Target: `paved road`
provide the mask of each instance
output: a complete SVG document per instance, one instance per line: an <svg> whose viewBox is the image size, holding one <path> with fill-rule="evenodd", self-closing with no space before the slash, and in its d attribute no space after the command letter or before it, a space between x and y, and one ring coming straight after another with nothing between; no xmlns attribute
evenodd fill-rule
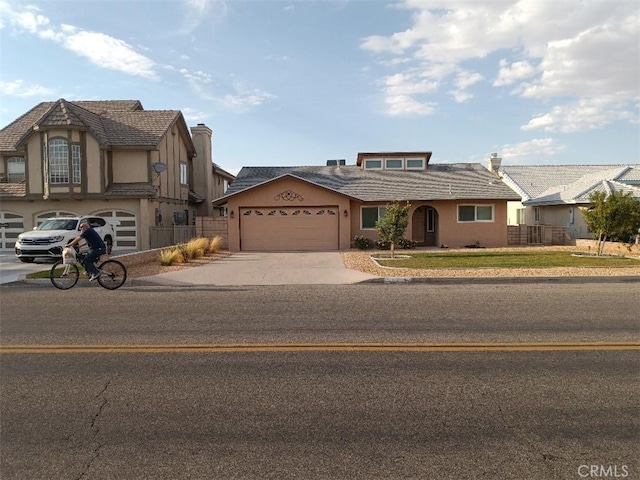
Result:
<svg viewBox="0 0 640 480"><path fill-rule="evenodd" d="M72 353L67 347L50 354L5 353L0 356L0 472L2 479L217 478L322 478L579 479L582 466L601 465L638 478L639 382L639 350L604 349L593 342L637 343L639 339L637 284L606 284L596 285L381 285L237 287L125 287L115 293L92 287L60 292L49 286L14 284L0 287L2 306L1 340L3 345L139 345L128 353L104 350L100 353ZM409 351L409 342L557 343L583 346L585 350L520 351L507 344L498 351ZM153 353L154 345L274 344L316 344L318 351L225 351ZM406 345L392 351L351 351L349 346L330 350L326 341L362 345L365 341Z"/></svg>

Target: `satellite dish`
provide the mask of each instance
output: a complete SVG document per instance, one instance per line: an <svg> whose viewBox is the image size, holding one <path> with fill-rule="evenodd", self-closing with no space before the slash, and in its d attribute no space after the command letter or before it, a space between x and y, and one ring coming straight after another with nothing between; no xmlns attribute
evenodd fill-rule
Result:
<svg viewBox="0 0 640 480"><path fill-rule="evenodd" d="M163 163L159 162L155 162L157 163L153 163L151 166L154 172L159 175L161 173L167 169L167 165Z"/></svg>

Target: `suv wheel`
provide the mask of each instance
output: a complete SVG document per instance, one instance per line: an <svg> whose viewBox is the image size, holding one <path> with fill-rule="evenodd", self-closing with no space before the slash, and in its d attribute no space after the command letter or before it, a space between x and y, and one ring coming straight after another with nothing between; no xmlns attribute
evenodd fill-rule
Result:
<svg viewBox="0 0 640 480"><path fill-rule="evenodd" d="M108 237L105 237L104 242L106 248L106 252L109 256L111 253L113 245L113 241L111 237L110 236L106 236Z"/></svg>
<svg viewBox="0 0 640 480"><path fill-rule="evenodd" d="M30 263L34 262L35 258L36 257L19 257L19 260L22 262L26 263Z"/></svg>

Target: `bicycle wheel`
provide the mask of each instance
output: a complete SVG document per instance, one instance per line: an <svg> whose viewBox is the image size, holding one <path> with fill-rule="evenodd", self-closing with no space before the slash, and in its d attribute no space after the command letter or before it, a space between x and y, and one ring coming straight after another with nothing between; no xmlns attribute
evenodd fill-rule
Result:
<svg viewBox="0 0 640 480"><path fill-rule="evenodd" d="M106 289L110 290L114 290L120 287L126 282L127 275L126 267L121 262L114 260L108 260L100 264L98 268L101 273L97 280L100 285Z"/></svg>
<svg viewBox="0 0 640 480"><path fill-rule="evenodd" d="M64 290L70 289L78 282L79 276L79 267L75 264L63 264L63 260L58 260L52 267L50 271L50 278L51 282L56 288Z"/></svg>

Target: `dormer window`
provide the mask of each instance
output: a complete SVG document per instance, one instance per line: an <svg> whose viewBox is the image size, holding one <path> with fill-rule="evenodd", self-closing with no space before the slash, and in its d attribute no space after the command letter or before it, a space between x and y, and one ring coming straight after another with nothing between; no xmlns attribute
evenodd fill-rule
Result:
<svg viewBox="0 0 640 480"><path fill-rule="evenodd" d="M385 169L390 170L398 170L398 169L402 170L404 167L404 159L400 158L389 158L385 159Z"/></svg>
<svg viewBox="0 0 640 480"><path fill-rule="evenodd" d="M369 170L382 169L382 159L366 159L365 162L365 169Z"/></svg>
<svg viewBox="0 0 640 480"><path fill-rule="evenodd" d="M409 170L424 170L425 168L425 159L423 158L406 158L406 169Z"/></svg>
<svg viewBox="0 0 640 480"><path fill-rule="evenodd" d="M359 154L357 164L366 170L426 170L430 156L430 152L401 152L395 152L384 154Z"/></svg>

